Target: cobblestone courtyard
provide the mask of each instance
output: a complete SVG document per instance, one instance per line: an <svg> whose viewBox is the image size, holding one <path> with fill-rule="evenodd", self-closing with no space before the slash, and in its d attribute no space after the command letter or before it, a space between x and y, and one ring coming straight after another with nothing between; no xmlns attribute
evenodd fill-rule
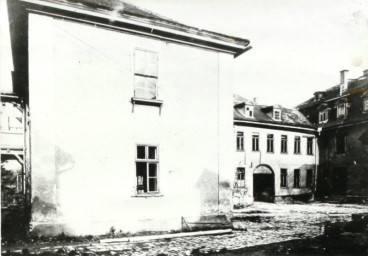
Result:
<svg viewBox="0 0 368 256"><path fill-rule="evenodd" d="M302 238L314 237L324 233L324 224L331 222L344 221L350 221L352 213L368 213L368 207L356 205L343 205L323 204L319 203L300 205L279 205L263 203L255 203L254 205L245 209L236 211L228 217L233 219L234 230L232 234L200 236L157 240L147 242L133 243L124 242L109 244L92 243L50 247L50 246L41 247L31 246L27 248L30 254L57 255L172 255L191 255L198 252L205 253L209 253L233 250L241 248ZM9 252L12 254L22 254L22 249ZM2 254L7 253L7 248L2 247Z"/></svg>

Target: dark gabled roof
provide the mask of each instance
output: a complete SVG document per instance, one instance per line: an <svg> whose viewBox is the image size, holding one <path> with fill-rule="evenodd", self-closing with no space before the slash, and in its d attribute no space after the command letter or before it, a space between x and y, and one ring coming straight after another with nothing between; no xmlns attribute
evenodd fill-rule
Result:
<svg viewBox="0 0 368 256"><path fill-rule="evenodd" d="M368 112L363 112L362 105L362 99L368 96L368 77L366 74L361 77L349 80L347 88L340 97L340 85L333 86L325 91L316 93L322 93L323 97L319 99L312 98L298 105L297 108L312 122L316 124L321 128L334 128L368 121ZM343 102L348 103L348 111L347 115L337 117L337 105ZM319 122L318 112L327 109L329 110L328 119L326 122Z"/></svg>
<svg viewBox="0 0 368 256"><path fill-rule="evenodd" d="M295 107L298 109L302 109L309 108L314 106L318 106L322 102L328 101L339 97L344 98L348 96L349 94L353 93L357 93L368 90L368 81L367 77L363 76L362 77L355 79L353 79L349 81L347 90L340 96L340 84L332 87L324 91L320 91L315 93L322 93L323 95L322 99L315 100L315 96L302 103Z"/></svg>
<svg viewBox="0 0 368 256"><path fill-rule="evenodd" d="M223 34L200 29L183 24L155 13L146 10L121 0L17 0L29 4L44 5L50 8L55 8L55 6L71 8L74 11L80 10L98 14L106 15L112 18L108 20L109 25L115 22L114 18L122 18L148 25L153 25L158 27L187 33L193 37L197 36L220 41L224 44L232 44L233 46L227 45L229 51L235 51L235 55L237 56L250 49L249 44L250 44L249 40L237 37L230 36ZM196 42L200 44L201 39L195 38L197 40L191 40L181 36L177 36L176 40L186 40L192 42ZM220 43L213 43L208 46L219 47ZM165 32L160 36L169 36L170 33ZM155 31L151 31L152 34Z"/></svg>
<svg viewBox="0 0 368 256"><path fill-rule="evenodd" d="M280 105L268 106L264 105L260 105L254 104L254 111L253 118L244 116L240 110L241 106L238 104L234 106L234 112L233 116L235 121L239 120L240 121L249 121L261 123L272 124L276 124L280 125L280 124L289 126L309 128L315 128L315 126L309 122L305 116L302 113L295 109L291 109L283 107ZM273 107L277 108L281 110L281 120L279 121L274 120L269 113L269 111L272 111ZM239 96L234 96L234 100L238 100L242 98L242 99L247 100Z"/></svg>

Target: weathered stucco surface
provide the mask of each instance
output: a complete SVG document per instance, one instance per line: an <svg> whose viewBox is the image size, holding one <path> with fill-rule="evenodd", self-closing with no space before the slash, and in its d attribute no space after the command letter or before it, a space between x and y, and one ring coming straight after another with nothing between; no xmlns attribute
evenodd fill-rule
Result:
<svg viewBox="0 0 368 256"><path fill-rule="evenodd" d="M254 179L254 173L257 168L264 165L267 169L271 169L274 175L274 189L276 201L289 196L294 197L305 195L311 196L314 192L314 188L310 188L306 187L306 173L308 169L315 170L318 163L318 147L316 147L316 140L315 135L301 132L284 130L278 130L270 128L262 128L247 126L240 126L236 125L233 140L233 152L236 148L236 135L237 131L244 132L244 151L236 151L235 165L233 167L234 177L236 172L236 168L241 167L245 167L245 181L246 189L236 192L243 195L240 198L240 203L251 203L253 199ZM267 134L274 134L274 153L267 152ZM287 187L280 187L280 181L281 169L287 169ZM252 134L259 134L259 151L252 151ZM294 169L300 169L300 188L294 188ZM288 153L281 153L281 135L287 135L287 143ZM300 154L294 154L294 140L295 136L301 137L300 150ZM313 137L313 155L307 155L307 137Z"/></svg>
<svg viewBox="0 0 368 256"><path fill-rule="evenodd" d="M57 211L33 212L33 223L42 234L42 227L57 226L56 233L62 231L75 234L97 234L106 233L113 226L124 231L180 229L182 216L193 217L217 211L229 211L231 203L229 195L233 177L231 169L232 127L232 87L231 83L232 55L171 43L34 14L30 14L29 25L29 76L31 127L33 200L38 199ZM133 55L135 47L158 52L158 98L163 100L161 112L154 106L132 105L131 100L134 94ZM137 143L158 145L159 163L159 195L155 197L137 197L135 168L136 148Z"/></svg>

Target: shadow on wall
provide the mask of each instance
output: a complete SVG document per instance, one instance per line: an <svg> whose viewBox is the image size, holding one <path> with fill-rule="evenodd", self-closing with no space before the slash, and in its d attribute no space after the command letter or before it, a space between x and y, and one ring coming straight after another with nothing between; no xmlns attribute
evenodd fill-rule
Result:
<svg viewBox="0 0 368 256"><path fill-rule="evenodd" d="M200 193L201 210L201 214L208 214L213 213L218 211L218 176L217 172L213 172L207 169L204 169L202 173L197 182L196 187L199 189Z"/></svg>

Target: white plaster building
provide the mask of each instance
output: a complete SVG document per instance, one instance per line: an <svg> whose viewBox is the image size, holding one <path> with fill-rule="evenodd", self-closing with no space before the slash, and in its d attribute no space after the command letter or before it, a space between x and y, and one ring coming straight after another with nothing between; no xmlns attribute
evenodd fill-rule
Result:
<svg viewBox="0 0 368 256"><path fill-rule="evenodd" d="M232 165L232 60L250 48L248 40L197 29L176 22L117 0L108 2L93 0L70 1L66 0L15 0L9 2L9 16L12 21L11 29L14 69L14 92L23 98L26 106L31 154L27 159L32 176L32 222L35 232L46 235L53 235L61 232L75 234L99 234L108 232L112 226L117 230L127 231L180 229L182 217L196 217L217 212L226 212L231 209Z"/></svg>
<svg viewBox="0 0 368 256"><path fill-rule="evenodd" d="M250 203L254 200L267 201L280 201L287 197L291 197L295 199L307 199L312 198L315 186L315 181L318 159L318 147L316 141L316 128L297 110L284 108L278 105L272 106L262 106L235 94L234 99L234 123L235 131L233 140L236 151L236 156L234 168L236 175L235 179L234 202L235 207Z"/></svg>

